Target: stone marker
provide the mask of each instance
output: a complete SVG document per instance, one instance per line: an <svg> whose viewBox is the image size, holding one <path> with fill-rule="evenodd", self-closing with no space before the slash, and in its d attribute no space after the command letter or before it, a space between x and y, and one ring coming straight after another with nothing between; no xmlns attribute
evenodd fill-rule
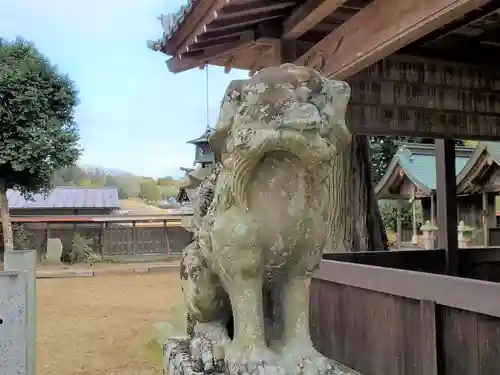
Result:
<svg viewBox="0 0 500 375"><path fill-rule="evenodd" d="M311 276L319 266L326 240L330 235L330 190L327 177L332 173L334 156L349 144L352 137L345 124L345 114L351 91L347 83L328 79L312 69L287 64L282 66L263 69L248 80L233 81L227 89L215 129L210 135L209 141L217 162L213 171L198 188L192 224L195 239L184 249L181 267L181 281L187 309L187 331L184 337L172 337L164 344L164 371L170 375L222 373L229 375L260 374L334 375L355 374L353 370L323 356L312 345L309 329L309 288Z"/></svg>
<svg viewBox="0 0 500 375"><path fill-rule="evenodd" d="M26 303L26 314L24 330L26 337L26 346L25 359L26 375L36 375L36 334L37 330L36 325L37 316L36 295L36 274L37 254L36 250L17 250L4 253L4 269L7 271L22 272L24 279L24 296ZM0 371L0 374L5 374Z"/></svg>
<svg viewBox="0 0 500 375"><path fill-rule="evenodd" d="M63 246L61 240L58 238L49 238L47 241L47 250L44 262L42 263L52 265L57 265L61 264L61 258L63 250Z"/></svg>
<svg viewBox="0 0 500 375"><path fill-rule="evenodd" d="M26 329L26 279L22 272L4 271L0 273L0 374L5 375L26 375L26 344L27 340Z"/></svg>

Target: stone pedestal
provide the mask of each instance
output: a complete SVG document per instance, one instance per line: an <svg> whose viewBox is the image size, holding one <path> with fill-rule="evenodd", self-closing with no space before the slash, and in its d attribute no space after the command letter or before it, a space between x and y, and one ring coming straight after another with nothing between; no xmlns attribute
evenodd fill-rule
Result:
<svg viewBox="0 0 500 375"><path fill-rule="evenodd" d="M201 336L196 336L192 339L185 337L173 337L167 340L163 346L163 359L164 357L163 370L165 375L202 375L206 374L217 375L331 375L362 375L357 372L337 362L330 360L326 370L318 373L315 367L315 360L304 358L303 365L296 368L290 369L287 363L291 356L300 356L300 353L283 353L277 363L269 364L262 363L251 369L245 364L238 366L234 364L229 364L225 361L224 356L223 349L219 346L212 345L212 342ZM197 361L193 360L193 353L198 359Z"/></svg>
<svg viewBox="0 0 500 375"><path fill-rule="evenodd" d="M428 220L425 223L421 228L421 230L423 233L422 237L423 239L424 248L427 249L435 249L435 232L438 228L435 226Z"/></svg>
<svg viewBox="0 0 500 375"><path fill-rule="evenodd" d="M188 337L178 337L169 339L163 346L164 368L164 373L168 375L201 375L209 372L204 370L203 364L196 364L191 359L191 344ZM222 357L209 366L212 368L209 373L221 374L225 374L225 363ZM212 361L211 354L207 353L206 358L210 357L210 361Z"/></svg>

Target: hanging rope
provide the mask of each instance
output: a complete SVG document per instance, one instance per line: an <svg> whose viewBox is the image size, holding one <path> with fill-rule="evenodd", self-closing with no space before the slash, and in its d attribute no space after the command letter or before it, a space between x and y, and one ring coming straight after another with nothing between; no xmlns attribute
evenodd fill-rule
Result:
<svg viewBox="0 0 500 375"><path fill-rule="evenodd" d="M206 128L207 132L210 128L209 119L209 79L208 64L205 64L205 74L206 102Z"/></svg>

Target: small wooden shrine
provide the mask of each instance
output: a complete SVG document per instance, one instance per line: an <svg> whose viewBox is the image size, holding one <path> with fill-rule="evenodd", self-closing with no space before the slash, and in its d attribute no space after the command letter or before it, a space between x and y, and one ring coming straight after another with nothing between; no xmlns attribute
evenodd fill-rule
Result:
<svg viewBox="0 0 500 375"><path fill-rule="evenodd" d="M455 168L456 176L457 212L457 224L462 221L467 225L475 229L473 244L487 246L491 244L490 237L492 232L499 234L495 236L495 244L500 243L500 232L497 228L495 198L500 190L500 143L494 142L479 142L475 148L463 147L456 147ZM402 201L409 200L414 208L417 200L421 202L423 223L428 220L433 224L439 226L436 216L436 163L435 146L429 145L403 143L395 154L384 175L375 188L375 192L378 199L398 200L398 213L401 209ZM398 214L397 231L401 238L401 234L404 230L401 226L400 214Z"/></svg>

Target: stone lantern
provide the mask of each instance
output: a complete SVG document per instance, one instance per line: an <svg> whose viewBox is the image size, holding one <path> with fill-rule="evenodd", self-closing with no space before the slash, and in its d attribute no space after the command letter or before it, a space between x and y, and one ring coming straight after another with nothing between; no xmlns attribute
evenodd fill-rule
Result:
<svg viewBox="0 0 500 375"><path fill-rule="evenodd" d="M209 129L203 135L187 143L195 145L195 155L194 164L200 164L204 168L208 166L212 166L214 163L214 156L209 144L208 139Z"/></svg>
<svg viewBox="0 0 500 375"><path fill-rule="evenodd" d="M458 247L461 248L467 248L469 245L469 240L470 240L472 236L473 228L470 227L465 225L464 221L460 221L458 227L457 226L458 238Z"/></svg>
<svg viewBox="0 0 500 375"><path fill-rule="evenodd" d="M423 233L422 237L423 239L424 248L428 250L436 248L435 247L435 232L438 228L434 225L428 220L427 220L424 225L422 225L420 229Z"/></svg>

